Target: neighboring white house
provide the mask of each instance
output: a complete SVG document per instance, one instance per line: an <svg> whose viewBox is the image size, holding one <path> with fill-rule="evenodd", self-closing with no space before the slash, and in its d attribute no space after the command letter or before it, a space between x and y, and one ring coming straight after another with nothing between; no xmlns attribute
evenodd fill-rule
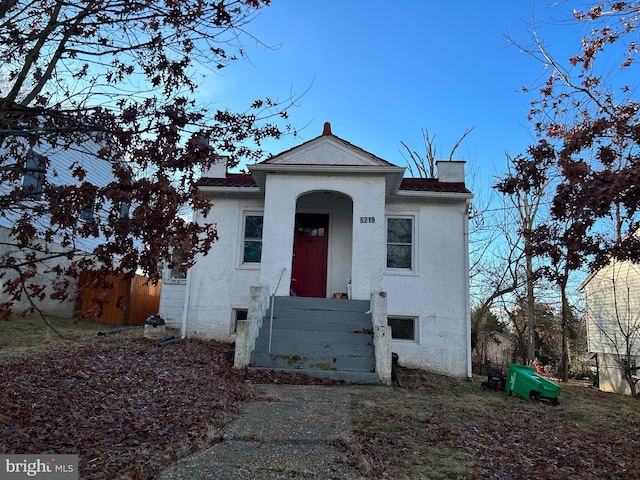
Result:
<svg viewBox="0 0 640 480"><path fill-rule="evenodd" d="M83 167L86 171L85 181L97 187L104 186L114 180L111 165L108 161L99 158L97 153L101 147L98 143L88 140L81 145L69 149L55 148L43 142L29 152L29 157L21 176L13 185L9 182L0 185L0 195L8 195L16 185L29 188L32 193L29 200L25 200L22 205L27 210L30 205L37 206L42 200L44 185L54 186L59 185L78 185L78 180L72 176L72 171L75 166ZM68 259L62 257L42 262L36 280L40 285L49 285L46 299L35 302L38 308L48 314L70 318L74 315L75 301L66 301L50 300L49 295L52 291L50 286L55 283L55 276L50 270L55 264L68 265ZM20 210L13 208L6 208L0 214L0 256L19 258L25 253L15 246L15 241L9 238L10 230L20 216ZM77 252L91 252L101 241L96 238L78 238L74 239ZM77 220L79 223L92 221L93 217L102 213L95 211L95 205L87 205L86 210L82 211ZM49 251L69 252L69 247L62 248L55 237L48 245ZM21 310L30 305L27 299L23 298L14 303L14 309ZM43 225L47 225L48 216L44 215L36 220ZM78 287L76 280L70 279L71 284L69 288L74 290ZM0 302L7 301L7 296L0 289ZM8 270L5 273L7 279L12 277L12 271ZM41 161L44 155L48 159L48 163Z"/></svg>
<svg viewBox="0 0 640 480"><path fill-rule="evenodd" d="M213 206L206 221L216 224L219 239L205 257L199 257L184 279L179 271L164 277L160 312L168 323L182 325L184 335L228 341L236 340L236 322L251 316L251 286L261 286L273 295L329 298L337 297L368 300L377 294L386 301L386 317L393 333L392 351L398 353L401 366L422 368L459 377L471 378L470 315L468 243L468 208L472 195L464 183L464 162L452 161L438 162L438 179L404 178L405 169L392 164L332 134L328 123L322 135L259 163L248 166L249 174L228 173L223 163L217 164L200 180L200 190L211 197Z"/></svg>
<svg viewBox="0 0 640 480"><path fill-rule="evenodd" d="M631 391L629 384L625 379L625 367L630 368L632 374L636 374L635 369L640 359L640 266L627 261L618 261L612 260L608 265L591 274L579 287L579 291L585 294L586 302L586 319L588 350L595 359L600 390L630 395Z"/></svg>

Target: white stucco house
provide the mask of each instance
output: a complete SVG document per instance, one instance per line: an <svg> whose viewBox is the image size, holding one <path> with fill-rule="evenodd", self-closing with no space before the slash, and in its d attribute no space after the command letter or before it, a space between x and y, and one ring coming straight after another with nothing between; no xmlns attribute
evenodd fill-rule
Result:
<svg viewBox="0 0 640 480"><path fill-rule="evenodd" d="M365 302L358 312L370 315L367 320L375 348L375 369L383 382L389 383L390 351L398 353L399 365L426 369L462 378L471 378L470 313L468 247L468 209L472 195L464 183L464 162L450 161L438 162L438 179L404 178L405 170L334 135L327 122L322 135L264 161L248 166L249 173L228 173L224 163L217 164L200 179L200 190L211 197L213 206L206 221L216 223L219 239L206 256L199 258L184 278L183 272L166 272L159 309L166 321L182 328L183 335L236 342L236 367L251 365L259 327L269 322L270 301L286 303L285 298L328 300L305 308L300 316L308 319L325 308L327 321L340 317L335 309L352 301ZM272 327L285 322L285 310L278 311ZM314 329L320 329L325 319L313 316ZM286 337L293 349L298 342L297 337Z"/></svg>
<svg viewBox="0 0 640 480"><path fill-rule="evenodd" d="M585 313L588 350L591 357L595 360L598 385L601 391L631 395L630 383L625 378L625 369L631 377L631 381L635 383L640 377L640 373L637 369L640 364L640 265L625 261L612 260L607 265L589 275L579 287L579 291L585 295L586 307Z"/></svg>

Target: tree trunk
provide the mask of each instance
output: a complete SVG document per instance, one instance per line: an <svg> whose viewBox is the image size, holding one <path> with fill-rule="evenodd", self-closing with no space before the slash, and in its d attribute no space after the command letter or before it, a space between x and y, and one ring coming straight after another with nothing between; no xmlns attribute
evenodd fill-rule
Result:
<svg viewBox="0 0 640 480"><path fill-rule="evenodd" d="M561 312L562 320L562 368L561 377L562 381L568 381L569 375L569 365L568 344L567 340L570 312L569 304L566 292L567 282L567 277L566 274L564 278L560 283L562 308L561 306L562 314Z"/></svg>
<svg viewBox="0 0 640 480"><path fill-rule="evenodd" d="M534 290L533 267L533 256L530 252L529 245L530 239L527 235L526 240L526 269L527 281L528 333L528 351L527 355L528 359L528 364L531 365L535 359L535 307Z"/></svg>

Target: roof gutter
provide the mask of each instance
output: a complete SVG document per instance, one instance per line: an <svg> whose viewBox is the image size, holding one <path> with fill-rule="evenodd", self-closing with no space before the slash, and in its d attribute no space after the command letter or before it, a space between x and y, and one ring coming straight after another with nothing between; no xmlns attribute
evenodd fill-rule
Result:
<svg viewBox="0 0 640 480"><path fill-rule="evenodd" d="M253 195L262 193L261 187L238 187L216 186L199 186L198 189L203 193L207 193L211 194L215 193L219 193L227 195L232 194L236 194L240 195L247 194Z"/></svg>
<svg viewBox="0 0 640 480"><path fill-rule="evenodd" d="M458 200L463 200L470 201L474 197L473 193L469 192L441 192L425 191L403 190L399 190L394 193L394 196L399 197L406 197L423 198Z"/></svg>

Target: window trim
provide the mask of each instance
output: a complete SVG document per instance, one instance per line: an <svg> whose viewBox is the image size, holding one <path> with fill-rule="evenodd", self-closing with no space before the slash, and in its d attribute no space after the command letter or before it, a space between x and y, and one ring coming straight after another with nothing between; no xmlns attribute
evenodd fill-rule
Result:
<svg viewBox="0 0 640 480"><path fill-rule="evenodd" d="M415 274L417 271L417 262L416 255L417 249L416 220L416 216L412 214L405 214L399 213L397 214L390 214L385 216L385 271L389 273L404 274ZM406 219L411 221L411 265L409 268L401 267L388 267L388 248L389 244L388 237L388 225L390 219Z"/></svg>
<svg viewBox="0 0 640 480"><path fill-rule="evenodd" d="M409 320L413 322L413 338L398 338L393 336L393 330L392 333L392 341L395 341L411 343L418 343L419 335L419 317L415 316L407 315L387 315L387 324L391 327L389 320Z"/></svg>
<svg viewBox="0 0 640 480"><path fill-rule="evenodd" d="M239 240L239 266L244 268L259 269L261 264L262 256L262 252L263 236L259 240L261 245L260 262L245 262L245 255L246 229L247 217L261 217L263 221L263 230L264 228L264 211L259 211L247 210L249 211L244 211L241 217L241 227L239 230L241 233ZM251 241L256 241L256 239L248 239Z"/></svg>

